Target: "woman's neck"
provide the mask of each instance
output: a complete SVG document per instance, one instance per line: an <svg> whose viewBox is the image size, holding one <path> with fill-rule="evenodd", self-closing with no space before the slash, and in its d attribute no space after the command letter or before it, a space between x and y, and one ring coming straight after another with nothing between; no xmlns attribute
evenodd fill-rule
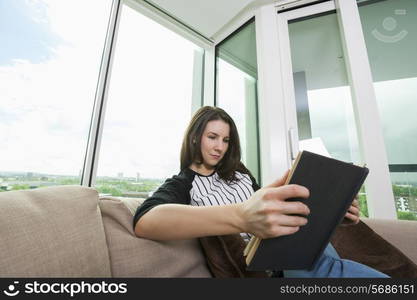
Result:
<svg viewBox="0 0 417 300"><path fill-rule="evenodd" d="M193 163L192 165L191 163L190 169L191 169L196 172L202 175L206 175L204 176L210 175L214 172L215 168L213 167L208 167L204 164L199 164Z"/></svg>

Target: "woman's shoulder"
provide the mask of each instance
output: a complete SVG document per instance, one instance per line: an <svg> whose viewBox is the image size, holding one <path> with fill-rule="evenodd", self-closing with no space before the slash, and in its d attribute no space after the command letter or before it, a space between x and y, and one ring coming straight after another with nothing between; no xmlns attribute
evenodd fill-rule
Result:
<svg viewBox="0 0 417 300"><path fill-rule="evenodd" d="M253 177L249 169L242 163L240 163L240 164L236 170L235 171L235 175L240 178L243 177L248 177L252 180Z"/></svg>
<svg viewBox="0 0 417 300"><path fill-rule="evenodd" d="M189 191L192 188L193 174L189 172L186 170L181 170L179 173L168 178L159 186L155 192L157 194L162 192L163 193L170 192L181 193L185 191Z"/></svg>
<svg viewBox="0 0 417 300"><path fill-rule="evenodd" d="M244 180L251 184L253 188L255 191L259 189L260 187L257 182L255 178L249 170L242 164L241 163L241 167L236 170L235 173L236 178L237 178L240 180Z"/></svg>
<svg viewBox="0 0 417 300"><path fill-rule="evenodd" d="M177 174L165 180L164 185L167 184L180 184L185 185L192 184L193 179L195 175L193 173L190 169L187 168L182 170Z"/></svg>
<svg viewBox="0 0 417 300"><path fill-rule="evenodd" d="M235 171L235 176L237 180L246 180L244 179L248 180L253 181L253 178L251 174L249 173L244 172L240 171Z"/></svg>

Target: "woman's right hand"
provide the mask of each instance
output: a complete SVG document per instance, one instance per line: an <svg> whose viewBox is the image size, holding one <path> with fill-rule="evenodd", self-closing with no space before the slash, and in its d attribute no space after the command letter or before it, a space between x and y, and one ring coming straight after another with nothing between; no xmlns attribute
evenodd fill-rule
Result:
<svg viewBox="0 0 417 300"><path fill-rule="evenodd" d="M284 184L288 175L288 170L284 176L273 183L260 189L256 192L246 201L240 205L240 213L242 220L243 232L247 232L261 238L268 238L292 234L298 231L301 226L307 224L307 218L300 216L295 216L294 214L306 216L310 213L309 208L301 202L287 202L286 199L299 197L306 198L310 197L308 189L302 186L293 184L285 185Z"/></svg>

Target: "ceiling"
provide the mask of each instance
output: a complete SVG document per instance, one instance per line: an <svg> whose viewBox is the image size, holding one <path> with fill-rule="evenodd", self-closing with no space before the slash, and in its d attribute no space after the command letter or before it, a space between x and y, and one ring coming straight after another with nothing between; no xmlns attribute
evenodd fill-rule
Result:
<svg viewBox="0 0 417 300"><path fill-rule="evenodd" d="M268 3L280 2L284 2L284 0L276 1L278 0L148 0L146 1L156 6L170 15L198 32L207 38L212 39L213 36L234 17L246 9Z"/></svg>

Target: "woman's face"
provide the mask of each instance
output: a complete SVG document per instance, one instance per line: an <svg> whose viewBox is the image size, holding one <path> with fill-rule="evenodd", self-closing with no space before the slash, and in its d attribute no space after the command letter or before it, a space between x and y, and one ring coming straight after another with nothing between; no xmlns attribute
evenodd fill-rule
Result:
<svg viewBox="0 0 417 300"><path fill-rule="evenodd" d="M224 156L228 148L229 144L229 139L230 127L227 123L222 120L214 120L208 122L201 138L201 150L203 161L204 167L211 169L215 167L220 161Z"/></svg>

